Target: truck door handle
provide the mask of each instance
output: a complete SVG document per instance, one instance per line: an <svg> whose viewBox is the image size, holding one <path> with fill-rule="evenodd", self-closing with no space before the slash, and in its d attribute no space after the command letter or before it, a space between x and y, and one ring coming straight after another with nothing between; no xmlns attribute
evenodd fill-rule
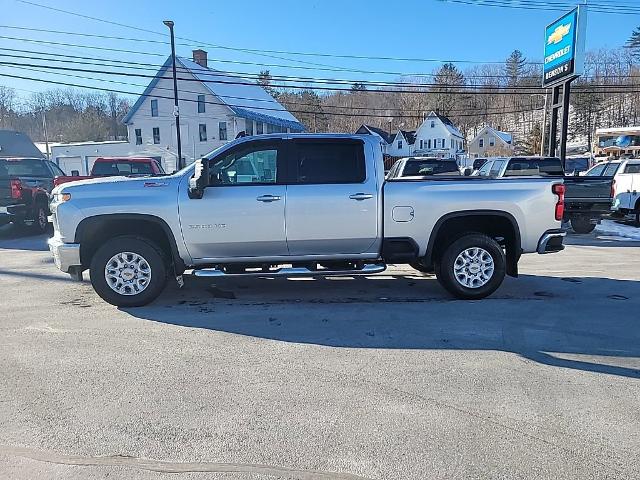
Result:
<svg viewBox="0 0 640 480"><path fill-rule="evenodd" d="M272 202L281 200L281 198L280 196L268 195L257 196L256 200L262 202Z"/></svg>
<svg viewBox="0 0 640 480"><path fill-rule="evenodd" d="M357 193L349 196L350 199L352 199L360 201L373 198L373 194Z"/></svg>

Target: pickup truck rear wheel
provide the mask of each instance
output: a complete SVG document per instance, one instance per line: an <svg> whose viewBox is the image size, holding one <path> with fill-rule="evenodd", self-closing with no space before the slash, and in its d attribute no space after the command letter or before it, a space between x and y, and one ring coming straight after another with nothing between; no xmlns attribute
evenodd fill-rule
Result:
<svg viewBox="0 0 640 480"><path fill-rule="evenodd" d="M444 252L439 259L435 270L438 281L446 290L456 297L462 299L481 299L493 293L503 282L505 275L505 254L500 245L493 239L486 235L478 233L472 233L463 236L451 244Z"/></svg>
<svg viewBox="0 0 640 480"><path fill-rule="evenodd" d="M592 232L595 228L596 224L591 222L588 218L580 217L575 217L570 219L571 226L574 232L578 234L587 234Z"/></svg>
<svg viewBox="0 0 640 480"><path fill-rule="evenodd" d="M96 293L103 299L113 305L121 307L133 307L146 305L154 300L162 291L166 283L166 265L160 249L145 239L127 236L122 236L110 240L96 251L92 259L90 269L91 282Z"/></svg>
<svg viewBox="0 0 640 480"><path fill-rule="evenodd" d="M48 225L47 210L46 205L40 203L35 206L34 212L34 219L32 227L37 233L44 233L47 231Z"/></svg>

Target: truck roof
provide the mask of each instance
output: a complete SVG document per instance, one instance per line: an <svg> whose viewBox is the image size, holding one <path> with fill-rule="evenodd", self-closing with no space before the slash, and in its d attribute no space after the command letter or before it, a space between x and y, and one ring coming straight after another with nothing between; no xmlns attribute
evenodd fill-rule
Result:
<svg viewBox="0 0 640 480"><path fill-rule="evenodd" d="M95 163L110 162L117 161L146 163L151 161L155 161L155 159L151 157L98 157L95 161Z"/></svg>

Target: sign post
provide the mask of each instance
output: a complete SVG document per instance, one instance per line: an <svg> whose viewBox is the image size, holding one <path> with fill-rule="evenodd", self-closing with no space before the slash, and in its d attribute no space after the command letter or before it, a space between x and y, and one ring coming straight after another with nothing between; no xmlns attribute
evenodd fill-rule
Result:
<svg viewBox="0 0 640 480"><path fill-rule="evenodd" d="M560 148L559 155L564 166L566 155L566 148L569 114L570 92L570 83L576 78L582 74L584 63L584 44L586 28L586 6L578 6L546 27L545 32L544 62L543 71L543 87L552 87L552 95L548 156L557 156L557 129L558 111L562 108L562 119L560 131Z"/></svg>

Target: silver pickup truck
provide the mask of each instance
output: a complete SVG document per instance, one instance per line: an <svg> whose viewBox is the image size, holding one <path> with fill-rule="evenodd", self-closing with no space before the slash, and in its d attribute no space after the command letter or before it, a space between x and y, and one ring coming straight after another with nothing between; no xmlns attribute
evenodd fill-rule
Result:
<svg viewBox="0 0 640 480"><path fill-rule="evenodd" d="M48 243L57 266L79 280L88 268L93 288L105 301L118 306L142 306L154 300L162 291L168 278L175 277L180 285L186 270L197 276L267 276L372 274L384 270L386 263L406 263L423 272L434 272L442 286L457 298L480 299L497 290L506 275L517 276L517 264L522 253L550 253L562 250L564 233L561 229L564 187L561 180L544 178L488 179L462 176L385 178L380 143L370 136L327 134L276 134L241 138L227 144L182 170L164 177L91 179L62 185L53 190L51 207L54 235Z"/></svg>

